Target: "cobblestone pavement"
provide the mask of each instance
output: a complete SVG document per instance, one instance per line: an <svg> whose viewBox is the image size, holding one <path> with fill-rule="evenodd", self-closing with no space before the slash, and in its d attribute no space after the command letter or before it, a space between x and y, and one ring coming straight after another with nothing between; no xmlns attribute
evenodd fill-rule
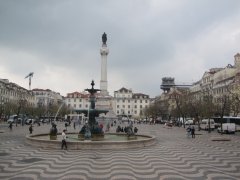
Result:
<svg viewBox="0 0 240 180"><path fill-rule="evenodd" d="M137 125L139 132L156 136L157 140L157 144L153 146L149 147L135 149L113 150L60 150L43 149L30 146L25 143L25 135L28 134L28 126L23 126L13 127L12 132L6 126L2 125L0 127L0 159L0 179L19 180L30 180L34 179L49 180L62 180L66 179L71 180L84 179L95 180L126 180L177 180L186 179L203 180L207 179L220 180L227 180L240 179L240 135L219 135L215 132L196 131L197 135L194 139L186 137L186 133L184 129L179 127L167 128L162 125ZM45 132L49 132L50 125L34 126L34 133ZM212 141L211 138L220 136L227 137L232 141ZM60 132L63 128L62 123L57 126ZM72 127L68 131L74 131Z"/></svg>

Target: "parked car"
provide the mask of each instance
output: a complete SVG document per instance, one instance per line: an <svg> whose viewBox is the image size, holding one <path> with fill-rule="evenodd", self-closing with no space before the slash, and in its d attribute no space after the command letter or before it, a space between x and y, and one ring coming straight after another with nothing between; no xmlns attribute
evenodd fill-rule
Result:
<svg viewBox="0 0 240 180"><path fill-rule="evenodd" d="M13 123L15 123L17 120L18 116L16 115L11 115L7 121L8 124Z"/></svg>
<svg viewBox="0 0 240 180"><path fill-rule="evenodd" d="M166 125L164 126L171 127L174 125L172 123L168 122L164 124Z"/></svg>
<svg viewBox="0 0 240 180"><path fill-rule="evenodd" d="M41 124L42 123L46 123L50 121L47 119L40 119Z"/></svg>
<svg viewBox="0 0 240 180"><path fill-rule="evenodd" d="M185 125L193 125L193 120L187 120L185 123Z"/></svg>
<svg viewBox="0 0 240 180"><path fill-rule="evenodd" d="M27 119L25 123L25 124L29 125L35 123L35 119Z"/></svg>

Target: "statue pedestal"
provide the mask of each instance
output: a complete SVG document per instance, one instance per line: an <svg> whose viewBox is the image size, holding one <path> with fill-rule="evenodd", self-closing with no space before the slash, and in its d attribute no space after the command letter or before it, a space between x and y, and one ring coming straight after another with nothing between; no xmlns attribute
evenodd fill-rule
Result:
<svg viewBox="0 0 240 180"><path fill-rule="evenodd" d="M84 140L85 138L84 139L84 134L78 134L78 139L80 140Z"/></svg>
<svg viewBox="0 0 240 180"><path fill-rule="evenodd" d="M100 141L104 139L104 134L92 134L92 140L96 141Z"/></svg>
<svg viewBox="0 0 240 180"><path fill-rule="evenodd" d="M57 136L50 135L49 138L50 136L50 140L57 140Z"/></svg>
<svg viewBox="0 0 240 180"><path fill-rule="evenodd" d="M135 139L137 139L137 136L133 135L132 135L128 136L129 141L130 140Z"/></svg>

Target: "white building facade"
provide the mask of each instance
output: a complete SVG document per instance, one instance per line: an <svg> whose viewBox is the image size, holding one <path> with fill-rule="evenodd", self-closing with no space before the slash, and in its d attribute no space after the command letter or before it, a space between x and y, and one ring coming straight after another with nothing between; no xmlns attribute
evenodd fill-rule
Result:
<svg viewBox="0 0 240 180"><path fill-rule="evenodd" d="M13 102L26 101L28 105L34 105L35 101L35 98L31 91L28 90L14 83L10 82L6 79L0 79L0 102L1 104L6 103Z"/></svg>
<svg viewBox="0 0 240 180"><path fill-rule="evenodd" d="M228 64L226 67L222 68L212 68L208 71L204 73L202 77L198 82L194 83L192 87L190 88L190 92L194 94L196 98L200 98L202 94L207 92L208 93L213 96L214 102L217 102L218 97L222 96L224 94L229 93L229 91L232 85L236 79L236 77L240 72L240 55L238 52L234 57L234 65Z"/></svg>
<svg viewBox="0 0 240 180"><path fill-rule="evenodd" d="M9 115L14 114L23 107L33 107L35 104L35 97L32 93L32 92L16 84L11 82L7 79L0 79L0 112L1 116L4 115Z"/></svg>
<svg viewBox="0 0 240 180"><path fill-rule="evenodd" d="M114 97L112 97L108 96L109 105L111 106L110 108L115 114L119 116L124 115L131 117L135 117L137 118L144 114L144 108L148 107L150 103L150 100L149 95L144 94L140 93L133 93L131 89L122 88L119 90L114 92ZM85 109L89 109L89 94L85 92L75 92L71 93L68 93L66 97L65 98L65 102L68 107L74 111L72 112ZM96 93L96 102L97 100L98 102L98 97L101 97L101 93ZM96 108L102 109L101 106L97 106L97 102L96 103Z"/></svg>
<svg viewBox="0 0 240 180"><path fill-rule="evenodd" d="M75 92L71 93L68 93L66 97L65 98L65 103L68 107L69 108L74 111L74 110L78 110L87 109L89 108L89 99L90 95L88 93L84 92Z"/></svg>
<svg viewBox="0 0 240 180"><path fill-rule="evenodd" d="M60 93L52 91L53 90L47 89L33 89L32 91L35 97L35 106L38 107L44 107L42 106L46 107L50 105L61 105L64 101L63 96L60 95Z"/></svg>
<svg viewBox="0 0 240 180"><path fill-rule="evenodd" d="M137 118L143 116L144 114L144 109L148 107L150 103L150 100L149 95L144 94L140 93L132 93L134 92L130 89L124 88L124 87L114 92L114 96L112 106L113 104L113 111L114 111L116 115L124 115L133 117Z"/></svg>

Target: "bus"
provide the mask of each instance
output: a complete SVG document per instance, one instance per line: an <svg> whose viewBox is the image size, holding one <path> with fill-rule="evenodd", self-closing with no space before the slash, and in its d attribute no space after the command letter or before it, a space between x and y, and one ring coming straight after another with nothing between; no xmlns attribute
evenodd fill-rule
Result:
<svg viewBox="0 0 240 180"><path fill-rule="evenodd" d="M221 117L215 117L213 118L215 122L216 123L220 123L218 124L225 123L235 123L235 124L240 126L240 117L225 116L223 116L222 120Z"/></svg>
<svg viewBox="0 0 240 180"><path fill-rule="evenodd" d="M215 117L213 118L216 124L217 123L219 125L218 132L222 132L220 131L226 132L224 131L228 132L229 128L231 128L231 133L235 133L235 131L240 131L240 117L224 116L222 117L224 118L219 117ZM222 127L221 129L221 125L222 123Z"/></svg>

